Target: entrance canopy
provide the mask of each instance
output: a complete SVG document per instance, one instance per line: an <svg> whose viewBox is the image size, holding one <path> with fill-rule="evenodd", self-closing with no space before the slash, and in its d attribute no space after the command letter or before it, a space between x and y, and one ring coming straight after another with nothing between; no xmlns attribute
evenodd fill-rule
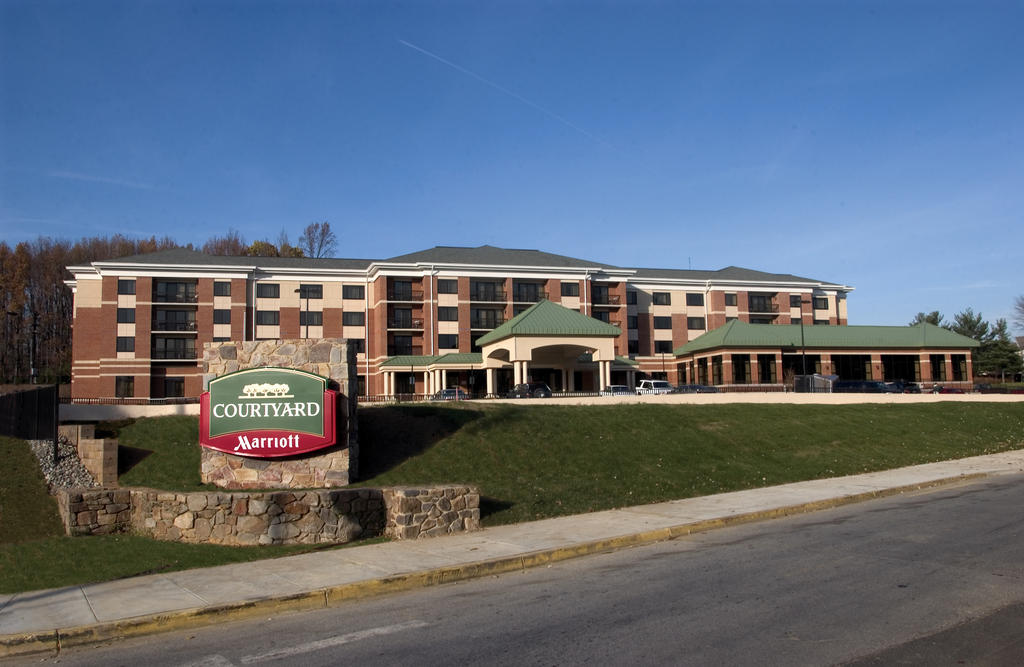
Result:
<svg viewBox="0 0 1024 667"><path fill-rule="evenodd" d="M398 374L417 382L417 377L422 373L424 393L431 393L446 387L448 375L451 371L482 370L486 372L487 395L496 395L498 373L512 371L512 377L504 376L503 382L524 383L531 380L531 368L542 369L546 378L553 378L563 391L577 391L577 375L581 383L601 390L611 384L612 363L617 363L620 370L631 373L636 370L629 361L615 356L614 341L621 333L620 328L543 299L515 317L478 339L476 343L482 350L478 353L455 353L443 355L408 355L392 357L380 365L386 376L385 394L405 393L396 390L395 379ZM591 375L596 375L593 382L588 381Z"/></svg>

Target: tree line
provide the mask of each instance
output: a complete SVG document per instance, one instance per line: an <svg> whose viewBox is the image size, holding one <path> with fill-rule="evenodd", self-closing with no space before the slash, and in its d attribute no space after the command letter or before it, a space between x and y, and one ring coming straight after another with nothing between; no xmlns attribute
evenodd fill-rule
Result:
<svg viewBox="0 0 1024 667"><path fill-rule="evenodd" d="M984 319L981 313L974 313L973 309L967 308L947 322L940 311L920 312L909 322L911 326L924 322L945 328L978 341L980 345L972 355L974 376L985 375L994 377L1011 376L1024 372L1024 361L1021 356L1021 349L1010 336L1007 320L1002 318L990 323ZM1024 295L1016 298L1014 309L1014 322L1020 329L1024 330Z"/></svg>
<svg viewBox="0 0 1024 667"><path fill-rule="evenodd" d="M170 238L131 239L119 234L108 237L89 237L74 241L41 237L34 241L17 243L13 248L5 242L0 242L0 328L3 333L0 349L0 385L31 382L34 375L39 383L69 382L70 378L73 301L71 292L63 283L72 277L65 267L176 248L196 249L210 254L244 256L327 257L336 251L337 239L328 222L315 222L306 227L294 247L283 230L275 243L265 239L248 243L236 230L229 230L225 235L212 237L197 249L191 244L180 244Z"/></svg>

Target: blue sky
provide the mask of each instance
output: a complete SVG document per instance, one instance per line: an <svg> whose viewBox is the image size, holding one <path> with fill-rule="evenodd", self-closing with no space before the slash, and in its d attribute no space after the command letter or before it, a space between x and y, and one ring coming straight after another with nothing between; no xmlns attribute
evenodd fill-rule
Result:
<svg viewBox="0 0 1024 667"><path fill-rule="evenodd" d="M339 256L383 258L439 245L526 247L627 266L715 269L733 265L851 284L851 324L904 324L918 311L940 310L948 317L969 306L990 319L1010 316L1014 297L1024 293L1024 39L1024 2L411 2L64 2L0 0L0 240L12 244L42 235L73 239L97 234L163 235L198 244L233 227L250 241L289 232L293 242L308 222L328 220L340 238Z"/></svg>

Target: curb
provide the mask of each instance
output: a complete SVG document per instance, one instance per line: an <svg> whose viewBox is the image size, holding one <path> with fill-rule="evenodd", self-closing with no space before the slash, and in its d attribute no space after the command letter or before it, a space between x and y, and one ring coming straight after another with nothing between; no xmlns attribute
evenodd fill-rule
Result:
<svg viewBox="0 0 1024 667"><path fill-rule="evenodd" d="M969 482L988 477L991 473L973 473L862 493L689 523L522 554L384 577L281 596L174 611L94 624L29 633L0 635L0 658L46 653L59 654L63 648L101 643L107 641L202 626L215 622L243 620L272 613L323 609L349 602L383 595L534 568L565 560L632 547L658 543L730 526L813 512L906 493Z"/></svg>

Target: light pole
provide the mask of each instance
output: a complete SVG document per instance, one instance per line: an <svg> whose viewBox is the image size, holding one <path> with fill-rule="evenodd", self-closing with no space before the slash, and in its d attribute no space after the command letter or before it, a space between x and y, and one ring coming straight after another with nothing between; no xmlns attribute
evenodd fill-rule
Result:
<svg viewBox="0 0 1024 667"><path fill-rule="evenodd" d="M801 300L800 317L801 346L802 370L803 381L806 382L806 349L804 331L803 310L803 306L812 302Z"/></svg>

